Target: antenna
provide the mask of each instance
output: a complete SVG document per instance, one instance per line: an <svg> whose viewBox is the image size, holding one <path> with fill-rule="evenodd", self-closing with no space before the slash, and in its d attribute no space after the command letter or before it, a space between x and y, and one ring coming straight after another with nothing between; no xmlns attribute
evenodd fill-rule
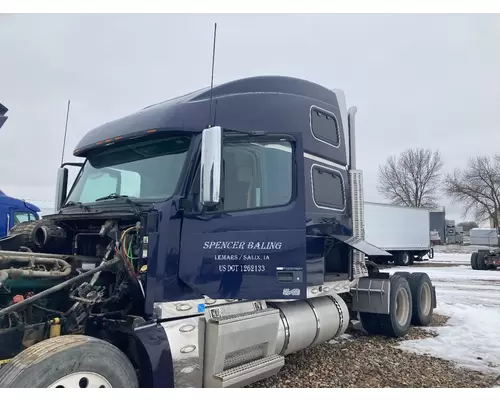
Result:
<svg viewBox="0 0 500 400"><path fill-rule="evenodd" d="M70 100L68 100L67 107L66 119L65 126L63 143L61 159L61 165L62 167L64 156L65 148L67 133L68 122L69 118L70 104Z"/></svg>
<svg viewBox="0 0 500 400"><path fill-rule="evenodd" d="M215 23L214 26L213 48L212 57L212 64L211 77L210 96L210 100L209 121L209 127L211 126L212 118L212 108L213 100L212 96L213 90L214 70L215 62L216 39L217 27L217 23ZM214 114L213 124L215 125L215 116Z"/></svg>

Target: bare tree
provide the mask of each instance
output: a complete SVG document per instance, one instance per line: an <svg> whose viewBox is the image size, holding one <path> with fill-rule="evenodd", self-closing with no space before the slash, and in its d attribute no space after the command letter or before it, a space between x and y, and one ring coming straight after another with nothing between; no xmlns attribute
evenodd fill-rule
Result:
<svg viewBox="0 0 500 400"><path fill-rule="evenodd" d="M439 185L441 176L440 172L443 165L439 151L433 151L429 149L415 148L417 149L408 149L403 152L397 157L393 156L389 157L384 165L379 166L378 175L378 188L379 193L396 205L408 206L422 208L432 208L437 206L437 202L439 191Z"/></svg>
<svg viewBox="0 0 500 400"><path fill-rule="evenodd" d="M457 226L459 226L463 227L464 232L468 232L472 229L474 228L478 228L478 224L474 221L462 221L464 222L460 222Z"/></svg>
<svg viewBox="0 0 500 400"><path fill-rule="evenodd" d="M463 170L457 169L452 173L447 175L445 179L444 186L445 193L451 198L464 205L464 217L469 212L473 212L475 219L480 222L490 219L495 228L499 227L500 209L500 153L492 157L484 156L479 156L471 158Z"/></svg>

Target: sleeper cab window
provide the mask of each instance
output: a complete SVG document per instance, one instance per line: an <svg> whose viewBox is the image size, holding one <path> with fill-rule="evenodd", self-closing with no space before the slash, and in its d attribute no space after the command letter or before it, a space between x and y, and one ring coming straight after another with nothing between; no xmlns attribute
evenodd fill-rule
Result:
<svg viewBox="0 0 500 400"><path fill-rule="evenodd" d="M316 165L312 167L312 174L313 197L315 204L319 207L339 210L343 210L345 206L345 195L343 179L340 173L334 170Z"/></svg>
<svg viewBox="0 0 500 400"><path fill-rule="evenodd" d="M340 138L338 125L337 120L334 114L313 106L310 111L311 115L311 129L313 136L317 139L336 147L340 145Z"/></svg>
<svg viewBox="0 0 500 400"><path fill-rule="evenodd" d="M292 182L293 176L293 146L291 142L283 140L278 140L274 142L225 142L223 149L223 178L222 203L219 210L226 211L233 211L282 206L286 205L292 200L293 186Z"/></svg>

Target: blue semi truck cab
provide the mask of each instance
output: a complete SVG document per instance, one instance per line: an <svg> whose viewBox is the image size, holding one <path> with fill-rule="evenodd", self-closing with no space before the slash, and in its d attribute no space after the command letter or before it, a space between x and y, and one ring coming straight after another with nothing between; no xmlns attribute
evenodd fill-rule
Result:
<svg viewBox="0 0 500 400"><path fill-rule="evenodd" d="M7 236L10 229L15 225L22 222L39 220L39 215L40 209L35 205L13 197L8 196L0 190L0 238Z"/></svg>
<svg viewBox="0 0 500 400"><path fill-rule="evenodd" d="M39 215L40 209L36 206L22 200L11 197L6 194L0 189L0 238L5 237L9 231L15 224L27 221L34 221L39 219ZM0 130L8 118L6 115L8 108L0 103Z"/></svg>
<svg viewBox="0 0 500 400"><path fill-rule="evenodd" d="M16 225L0 243L0 350L0 387L241 387L279 373L288 355L327 341L345 332L351 320L359 319L368 333L404 337L410 324L429 325L436 302L434 287L426 274L382 273L364 257L389 255L364 240L362 172L355 167L355 107L348 110L343 93L300 79L276 75L241 79L165 101L99 127L84 136L73 153L82 163L63 164L58 172L55 214ZM80 169L71 188L68 184L68 167ZM30 332L29 345L22 339Z"/></svg>

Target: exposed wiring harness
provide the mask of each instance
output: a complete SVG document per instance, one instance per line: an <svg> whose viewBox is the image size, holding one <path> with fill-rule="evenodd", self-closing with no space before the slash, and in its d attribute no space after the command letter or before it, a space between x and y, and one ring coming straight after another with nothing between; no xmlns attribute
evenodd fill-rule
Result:
<svg viewBox="0 0 500 400"><path fill-rule="evenodd" d="M132 234L138 235L139 231L139 226L135 225L125 229L122 233L119 241L118 246L115 250L119 252L128 268L133 276L139 281L139 275L134 265L134 261L139 259L140 257L134 255L133 247L134 237ZM142 290L142 284L141 287Z"/></svg>

